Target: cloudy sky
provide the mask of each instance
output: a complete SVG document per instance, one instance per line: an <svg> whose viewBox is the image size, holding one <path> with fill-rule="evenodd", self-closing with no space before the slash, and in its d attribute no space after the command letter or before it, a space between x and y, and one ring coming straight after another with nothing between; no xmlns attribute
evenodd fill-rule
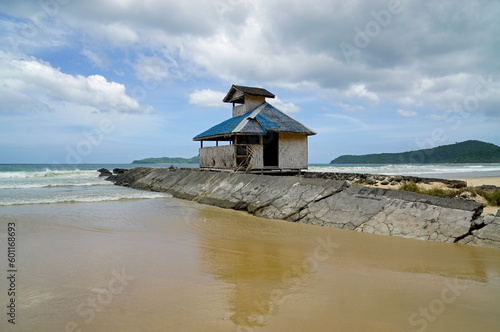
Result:
<svg viewBox="0 0 500 332"><path fill-rule="evenodd" d="M264 87L278 96L269 102L318 132L309 139L309 162L326 163L339 155L406 151L474 139L500 144L500 1L452 0L448 1L378 0L327 1L223 0L206 1L124 0L1 0L0 5L0 163L63 163L130 162L135 159L166 156L192 157L198 153L199 143L191 140L195 135L230 117L230 106L221 100L232 84Z"/></svg>

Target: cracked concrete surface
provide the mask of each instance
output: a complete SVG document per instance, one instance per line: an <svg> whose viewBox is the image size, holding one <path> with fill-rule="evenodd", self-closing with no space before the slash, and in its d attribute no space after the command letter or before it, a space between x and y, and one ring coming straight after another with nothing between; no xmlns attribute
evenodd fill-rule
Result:
<svg viewBox="0 0 500 332"><path fill-rule="evenodd" d="M108 179L116 184L144 190L167 192L178 198L187 199L220 207L247 211L257 216L273 219L280 219L301 223L353 230L361 232L404 237L423 240L467 244L500 249L500 216L480 217L482 207L479 203L454 199L446 199L420 194L388 189L366 187L357 185L351 186L345 181L321 178L312 178L292 176L260 175L205 171L194 169L158 169L138 167L119 175L112 176Z"/></svg>

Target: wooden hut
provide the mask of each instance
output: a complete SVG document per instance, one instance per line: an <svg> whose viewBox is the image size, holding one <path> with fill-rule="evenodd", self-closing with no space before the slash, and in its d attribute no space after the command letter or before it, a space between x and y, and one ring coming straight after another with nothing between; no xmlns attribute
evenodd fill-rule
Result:
<svg viewBox="0 0 500 332"><path fill-rule="evenodd" d="M262 88L233 85L222 101L233 104L232 117L194 137L193 140L202 142L199 150L200 168L251 172L276 171L299 171L308 168L308 136L317 134L298 121L292 118L266 102L266 98L274 98L275 95ZM206 147L202 146L204 141L215 141L215 146Z"/></svg>

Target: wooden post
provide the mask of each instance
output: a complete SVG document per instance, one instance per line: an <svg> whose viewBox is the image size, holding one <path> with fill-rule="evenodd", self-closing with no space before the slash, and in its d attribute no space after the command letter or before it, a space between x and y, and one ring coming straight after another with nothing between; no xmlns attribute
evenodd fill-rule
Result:
<svg viewBox="0 0 500 332"><path fill-rule="evenodd" d="M233 148L233 170L236 170L237 168L237 147L238 149L237 145L234 145Z"/></svg>
<svg viewBox="0 0 500 332"><path fill-rule="evenodd" d="M200 148L203 148L203 141L200 141L201 145Z"/></svg>

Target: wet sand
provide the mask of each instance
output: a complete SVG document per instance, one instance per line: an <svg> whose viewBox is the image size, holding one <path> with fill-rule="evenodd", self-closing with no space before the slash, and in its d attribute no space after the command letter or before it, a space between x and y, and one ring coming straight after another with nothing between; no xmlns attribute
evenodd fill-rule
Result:
<svg viewBox="0 0 500 332"><path fill-rule="evenodd" d="M17 320L14 331L181 331L497 331L500 324L500 250L398 238L257 218L244 213L170 198L132 201L2 207L0 252L6 253L5 229L7 220L16 223L18 233ZM6 303L7 295L1 283L0 302ZM10 327L3 312L0 330ZM4 253L0 258L0 266L5 270L7 257Z"/></svg>

